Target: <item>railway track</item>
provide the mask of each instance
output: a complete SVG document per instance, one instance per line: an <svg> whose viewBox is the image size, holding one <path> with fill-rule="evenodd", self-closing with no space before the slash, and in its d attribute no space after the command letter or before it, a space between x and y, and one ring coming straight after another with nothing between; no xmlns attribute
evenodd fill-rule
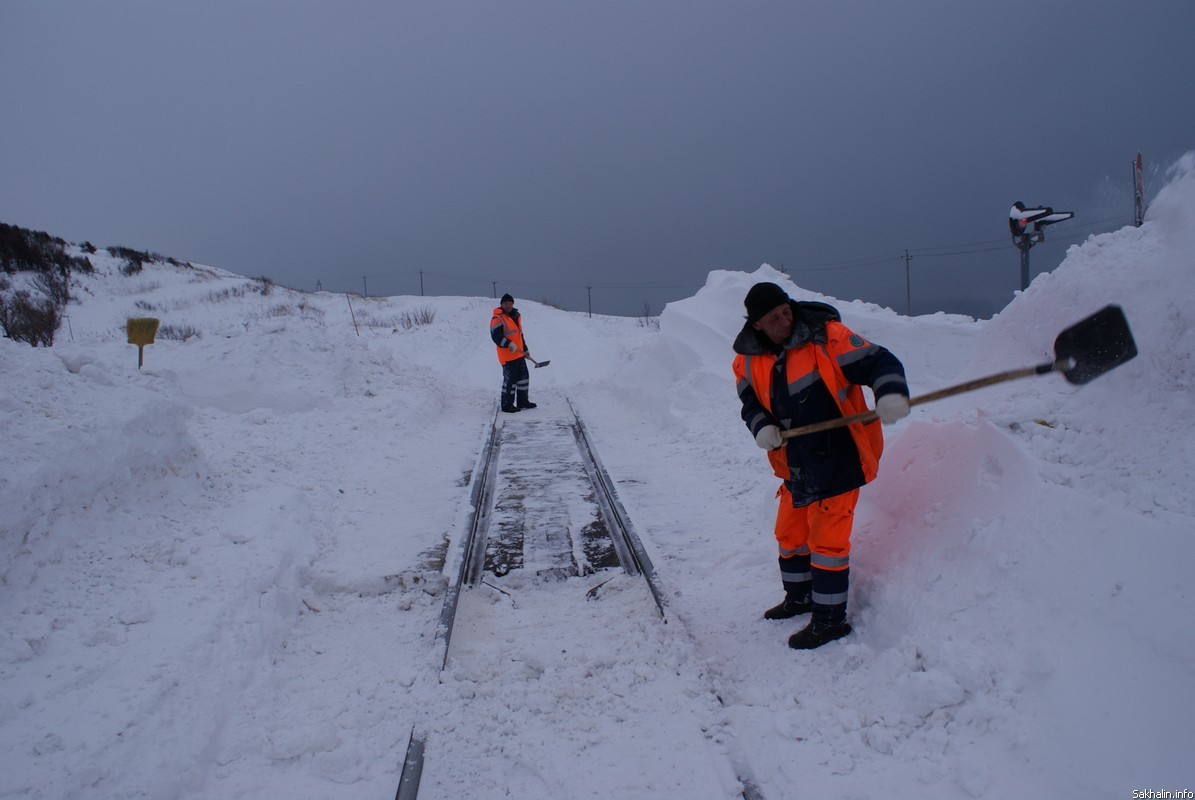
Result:
<svg viewBox="0 0 1195 800"><path fill-rule="evenodd" d="M447 591L436 634L442 680L450 666L467 675L528 671L536 681L547 672L576 670L579 675L553 694L571 696L574 704L588 707L596 700L573 687L603 677L593 688L627 700L646 690L621 686L623 672L642 672L642 655L633 648L676 649L678 637L662 632L669 619L667 604L654 567L634 529L580 414L568 398L549 398L535 411L514 416L496 413L471 481L471 509L465 531L450 553L445 569L456 574ZM479 704L479 730L457 728L429 743L429 723L412 729L395 800L416 800L426 772L425 753L439 749L460 770L461 753L476 753L484 744L487 726L509 709L497 703L491 710ZM747 765L731 746L729 759L711 772L748 800L763 800ZM592 623L589 602L596 600L618 607L615 616L628 622L626 631L603 631ZM559 649L561 664L548 666L544 655L533 647L524 654L511 642L550 642ZM674 786L660 788L665 795L725 797L727 793L716 794L696 793L686 777L673 777ZM726 745L726 733L695 719L694 733L708 744ZM538 710L532 717L551 729L555 708ZM516 673L507 693L517 696L524 692L525 676ZM637 775L644 767L613 765L610 779L616 787L620 768ZM509 723L497 730L499 736L512 736ZM539 703L543 699L529 692L526 703ZM637 726L651 726L649 713ZM594 713L605 713L598 697ZM639 635L647 644L635 644L632 635ZM592 735L577 745L594 744ZM506 788L517 797L517 785ZM574 736L571 730L553 736ZM665 750L680 743L666 742Z"/></svg>

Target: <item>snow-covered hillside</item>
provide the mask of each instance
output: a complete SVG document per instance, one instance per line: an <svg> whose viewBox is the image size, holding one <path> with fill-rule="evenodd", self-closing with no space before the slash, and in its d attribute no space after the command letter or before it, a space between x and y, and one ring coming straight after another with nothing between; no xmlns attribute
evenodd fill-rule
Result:
<svg viewBox="0 0 1195 800"><path fill-rule="evenodd" d="M637 610L634 581L615 579L605 600L571 605L540 585L513 599L479 586L467 602L569 608L565 622L503 633L462 625L443 674L433 648L445 580L439 567L463 534L472 472L493 413L501 375L485 331L494 299L459 297L354 298L292 292L212 268L152 264L128 278L114 259L95 255L96 274L75 276L69 321L50 350L0 339L0 746L0 797L305 798L393 797L412 726L429 732L422 798L739 796L726 762L747 763L765 798L1132 797L1135 790L1195 790L1188 745L1195 722L1195 599L1187 566L1195 560L1195 434L1195 156L1184 158L1140 227L1091 238L988 323L945 314L916 318L805 292L777 271L713 272L697 295L666 307L658 332L634 319L585 316L518 299L534 354L552 365L531 372L532 396L547 413L570 399L583 415L669 598L668 624ZM776 483L740 419L729 363L746 290L757 280L777 280L795 296L837 304L847 324L903 359L915 395L976 376L1048 360L1056 333L1110 302L1124 306L1141 355L1083 388L1052 375L1012 382L918 407L888 433L880 477L862 492L852 561L852 637L802 654L784 646L795 624L764 622L759 613L780 598L772 530ZM125 318L145 315L193 336L148 345L142 370L124 335ZM577 655L599 631L628 630L610 655ZM508 637L478 658L470 637ZM624 704L605 693L626 685Z"/></svg>

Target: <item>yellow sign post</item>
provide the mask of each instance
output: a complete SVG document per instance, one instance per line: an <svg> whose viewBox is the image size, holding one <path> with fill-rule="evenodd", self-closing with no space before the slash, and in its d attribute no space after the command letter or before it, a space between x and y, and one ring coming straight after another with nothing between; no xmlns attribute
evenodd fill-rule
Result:
<svg viewBox="0 0 1195 800"><path fill-rule="evenodd" d="M127 325L128 343L138 345L138 368L141 369L143 362L143 349L145 345L154 343L160 320L153 318L128 318Z"/></svg>

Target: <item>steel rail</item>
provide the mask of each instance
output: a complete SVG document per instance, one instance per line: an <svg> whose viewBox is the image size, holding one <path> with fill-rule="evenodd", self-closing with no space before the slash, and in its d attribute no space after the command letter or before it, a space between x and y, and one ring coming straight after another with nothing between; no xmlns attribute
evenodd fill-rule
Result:
<svg viewBox="0 0 1195 800"><path fill-rule="evenodd" d="M585 469L595 490L595 497L610 534L621 565L627 573L642 575L650 590L661 617L667 624L666 599L660 587L655 569L642 543L631 524L627 513L617 495L614 485L602 463L587 429L571 399L565 397L574 419L574 431Z"/></svg>
<svg viewBox="0 0 1195 800"><path fill-rule="evenodd" d="M612 480L602 464L585 426L571 399L565 398L574 417L577 441L587 471L598 495L598 503L612 535L620 561L627 573L642 574L650 589L664 623L668 622L665 610L667 603L654 568L630 522L629 517L617 496ZM712 731L706 731L706 737L727 747L732 768L741 785L743 800L765 800L762 790L745 756L737 746L728 725L724 725L725 738L716 737ZM722 707L728 707L720 693L711 683L710 691ZM692 634L681 620L681 630L691 639ZM629 559L624 561L624 552L629 553Z"/></svg>
<svg viewBox="0 0 1195 800"><path fill-rule="evenodd" d="M500 440L498 433L501 427L496 406L488 436L472 475L471 506L468 519L466 535L462 541L457 578L448 588L437 629L437 641L442 642L443 652L441 670L446 666L452 632L462 589L475 583L484 564L485 541L491 509Z"/></svg>
<svg viewBox="0 0 1195 800"><path fill-rule="evenodd" d="M494 477L496 472L500 425L497 404L486 440L472 474L470 500L471 506L466 527L467 532L462 542L457 579L448 588L437 629L436 644L443 647L440 670L446 668L451 638L463 586L472 585L481 569L473 565L480 559L484 562L485 539L492 502ZM416 800L423 770L426 735L416 724L412 728L396 794L396 800Z"/></svg>

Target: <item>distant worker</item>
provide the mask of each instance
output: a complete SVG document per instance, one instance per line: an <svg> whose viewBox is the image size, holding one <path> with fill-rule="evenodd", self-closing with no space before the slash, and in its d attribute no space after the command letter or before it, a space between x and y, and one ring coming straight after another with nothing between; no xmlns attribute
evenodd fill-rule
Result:
<svg viewBox="0 0 1195 800"><path fill-rule="evenodd" d="M520 312L514 306L514 298L508 293L502 296L499 307L494 308L490 324L490 335L497 349L497 356L503 371L503 380L501 394L501 411L509 413L514 413L524 409L532 409L538 406L529 400L529 374L525 357L529 354L522 329Z"/></svg>
<svg viewBox="0 0 1195 800"><path fill-rule="evenodd" d="M778 620L812 612L810 623L789 638L789 647L810 650L848 635L852 629L847 617L850 541L859 488L875 478L884 442L879 422L859 423L784 439L780 431L868 411L861 385L873 389L879 421L887 425L909 415L908 389L902 363L885 348L868 342L843 325L838 310L822 302L793 302L777 284L764 282L754 285L745 296L746 323L734 341L733 369L742 406L741 416L759 447L766 450L775 475L782 480L774 533L779 545L779 566L786 599L763 614L766 619Z"/></svg>

